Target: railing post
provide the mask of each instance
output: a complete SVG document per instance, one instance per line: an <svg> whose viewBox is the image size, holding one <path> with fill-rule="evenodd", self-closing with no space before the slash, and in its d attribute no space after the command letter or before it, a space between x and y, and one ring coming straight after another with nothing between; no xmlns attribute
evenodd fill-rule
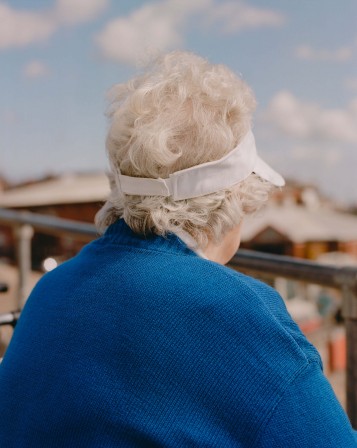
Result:
<svg viewBox="0 0 357 448"><path fill-rule="evenodd" d="M34 232L33 227L27 224L25 224L15 227L15 235L17 242L18 275L18 288L17 295L18 305L18 309L22 309L25 303L30 291L30 283L31 261L31 242Z"/></svg>
<svg viewBox="0 0 357 448"><path fill-rule="evenodd" d="M343 314L345 319L347 354L346 383L346 390L347 412L351 423L354 429L357 429L357 291L355 291L350 287L345 287L343 290Z"/></svg>

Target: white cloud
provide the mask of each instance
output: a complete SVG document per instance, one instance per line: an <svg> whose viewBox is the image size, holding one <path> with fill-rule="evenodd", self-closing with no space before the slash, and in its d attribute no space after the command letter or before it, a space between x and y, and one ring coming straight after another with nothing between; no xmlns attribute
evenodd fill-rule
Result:
<svg viewBox="0 0 357 448"><path fill-rule="evenodd" d="M57 18L59 23L63 23L74 24L91 21L97 17L108 5L108 0L57 0L54 11L54 13Z"/></svg>
<svg viewBox="0 0 357 448"><path fill-rule="evenodd" d="M183 36L185 27L190 19L196 18L195 25L205 22L211 25L218 24L223 32L233 33L244 29L265 26L277 26L284 22L284 17L279 13L266 9L253 7L241 2L210 0L163 0L149 3L135 10L127 16L117 18L109 22L101 32L96 36L95 41L104 57L129 64L135 64L148 49L152 51L162 51L183 45Z"/></svg>
<svg viewBox="0 0 357 448"><path fill-rule="evenodd" d="M203 8L209 6L210 0L191 1L167 0L147 4L136 10L126 17L120 17L109 22L101 33L96 36L96 42L100 49L103 56L109 59L115 60L130 64L135 64L144 54L148 49L152 51L160 51L170 49L179 46L182 42L182 27L186 18Z"/></svg>
<svg viewBox="0 0 357 448"><path fill-rule="evenodd" d="M276 125L283 133L297 137L307 137L310 131L310 127L309 118L316 115L318 111L318 106L313 104L301 104L289 91L281 91L273 97L265 114L269 121Z"/></svg>
<svg viewBox="0 0 357 448"><path fill-rule="evenodd" d="M30 78L38 78L47 76L50 72L48 67L47 66L47 65L42 62L37 60L34 60L30 62L24 67L23 73L25 77Z"/></svg>
<svg viewBox="0 0 357 448"><path fill-rule="evenodd" d="M152 47L160 49L168 49L181 43L181 36L177 29L180 23L180 20L166 11L161 10L160 4L156 3L146 6L136 11L129 16L124 18L118 18L108 23L103 31L96 37L96 41L104 57L114 60L118 60L130 64L136 62L138 57L141 57L144 48Z"/></svg>
<svg viewBox="0 0 357 448"><path fill-rule="evenodd" d="M54 20L46 13L37 13L26 11L20 11L14 10L5 4L0 4L0 21L1 25L0 30L0 48L21 47L40 41L46 40L49 36L53 34L57 26Z"/></svg>
<svg viewBox="0 0 357 448"><path fill-rule="evenodd" d="M91 20L97 16L108 4L108 0L57 0L52 8L36 12L14 9L4 3L0 3L0 49L4 49L18 47L24 47L31 44L46 40L56 32L61 26L68 25L73 25Z"/></svg>
<svg viewBox="0 0 357 448"><path fill-rule="evenodd" d="M224 33L234 33L245 29L265 27L274 27L281 26L285 21L285 17L282 13L268 9L251 6L241 1L234 1L220 2L216 1L207 12L208 17L211 22L218 22L221 26Z"/></svg>
<svg viewBox="0 0 357 448"><path fill-rule="evenodd" d="M353 56L353 47L345 46L334 50L324 49L314 49L308 45L303 45L296 48L295 53L298 58L307 60L316 61L344 62L351 59Z"/></svg>
<svg viewBox="0 0 357 448"><path fill-rule="evenodd" d="M317 104L300 100L291 93L287 91L281 91L272 99L263 115L267 121L273 125L280 131L289 136L296 138L340 142L342 143L353 144L357 143L357 99L353 100L344 108L323 108Z"/></svg>

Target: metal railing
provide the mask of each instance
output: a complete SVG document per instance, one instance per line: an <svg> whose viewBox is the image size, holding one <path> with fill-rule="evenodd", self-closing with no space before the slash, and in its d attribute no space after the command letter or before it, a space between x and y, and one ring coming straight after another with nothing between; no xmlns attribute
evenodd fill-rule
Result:
<svg viewBox="0 0 357 448"><path fill-rule="evenodd" d="M5 209L0 209L0 224L5 224L13 227L16 242L17 260L19 270L18 293L18 309L22 308L29 294L29 278L31 270L31 241L35 231L46 234L61 236L65 235L85 241L89 241L99 235L94 226L95 225L55 217L27 212L22 212Z"/></svg>
<svg viewBox="0 0 357 448"><path fill-rule="evenodd" d="M346 391L347 412L353 427L357 429L357 268L329 266L290 257L265 254L241 249L230 261L229 265L249 272L272 276L283 277L293 280L301 281L339 289L342 294L342 307L346 330L347 348ZM17 245L17 253L19 274L18 287L18 300L19 310L24 305L28 292L29 277L31 268L31 241L34 231L38 231L42 233L61 236L65 235L88 241L98 236L94 225L26 212L18 212L4 209L0 209L0 224L5 224L14 228Z"/></svg>

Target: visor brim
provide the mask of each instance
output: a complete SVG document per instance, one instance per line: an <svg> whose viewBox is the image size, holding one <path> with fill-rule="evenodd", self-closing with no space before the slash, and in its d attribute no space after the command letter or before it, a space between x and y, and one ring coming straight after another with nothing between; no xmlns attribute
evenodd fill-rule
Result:
<svg viewBox="0 0 357 448"><path fill-rule="evenodd" d="M273 169L265 162L258 156L253 170L254 173L263 179L268 181L274 185L278 187L281 187L285 185L285 181L283 177Z"/></svg>

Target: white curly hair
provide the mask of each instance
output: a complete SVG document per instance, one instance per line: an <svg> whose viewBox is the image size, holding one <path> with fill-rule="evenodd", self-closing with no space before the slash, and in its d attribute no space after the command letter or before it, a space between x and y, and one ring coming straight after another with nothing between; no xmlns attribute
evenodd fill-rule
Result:
<svg viewBox="0 0 357 448"><path fill-rule="evenodd" d="M122 193L116 181L119 169L122 174L136 177L167 178L170 173L200 164L222 158L237 145L250 129L255 103L254 95L246 83L223 65L213 65L197 55L187 52L175 51L162 56L153 62L144 73L126 83L114 86L109 93L110 103L107 114L110 123L106 144L111 170L109 174L111 189L110 197L95 218L98 231L102 232L118 218L123 218L134 232L142 234L154 233L160 235L185 231L195 239L199 248L204 249L210 241L218 243L226 233L240 223L244 215L258 210L268 198L272 185L253 174L234 187L196 198L174 201L171 197L126 195Z"/></svg>

